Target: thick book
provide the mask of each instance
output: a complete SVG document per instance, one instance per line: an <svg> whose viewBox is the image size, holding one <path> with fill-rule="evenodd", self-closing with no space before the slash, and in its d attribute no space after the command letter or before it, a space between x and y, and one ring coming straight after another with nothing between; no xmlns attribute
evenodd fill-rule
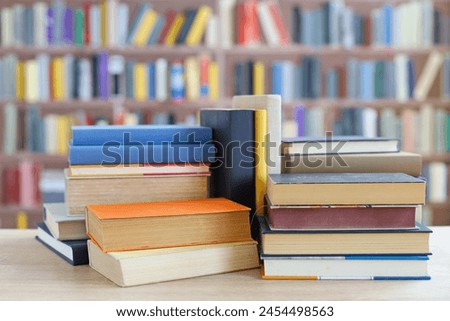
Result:
<svg viewBox="0 0 450 321"><path fill-rule="evenodd" d="M103 145L85 145L87 146L73 145L69 145L69 165L103 165L126 164L165 164L188 163L212 163L215 159L215 146L211 143L201 144L203 143L193 144L160 144L156 145L150 144L146 145L142 144L138 145L122 145L117 142Z"/></svg>
<svg viewBox="0 0 450 321"><path fill-rule="evenodd" d="M270 199L266 196L267 207L266 211L271 229L301 229L305 230L330 229L368 229L373 228L382 229L416 228L415 222L416 206L369 206L371 205L347 206L277 206L270 203Z"/></svg>
<svg viewBox="0 0 450 321"><path fill-rule="evenodd" d="M282 143L282 155L312 155L335 154L370 153L378 153L399 152L399 139L377 138L370 138L359 136L335 136L331 137L307 137L283 138Z"/></svg>
<svg viewBox="0 0 450 321"><path fill-rule="evenodd" d="M69 166L68 171L68 177L82 177L105 176L169 176L192 175L196 176L205 175L209 176L211 174L209 166L211 164L193 163L192 164L186 163L180 163L176 164L131 164L109 165L77 165Z"/></svg>
<svg viewBox="0 0 450 321"><path fill-rule="evenodd" d="M212 133L211 128L196 126L172 125L139 125L133 126L112 125L108 126L72 126L72 145L101 145L113 142L118 142L122 145L138 144L139 143L144 144L151 143L155 144L170 143L174 144L197 143L204 143L212 140Z"/></svg>
<svg viewBox="0 0 450 321"><path fill-rule="evenodd" d="M59 240L70 240L85 239L87 238L85 220L84 214L76 215L68 215L68 208L66 203L43 203L44 215L44 222L53 236Z"/></svg>
<svg viewBox="0 0 450 321"><path fill-rule="evenodd" d="M224 198L208 198L208 199L122 204L88 205L86 209L86 223L88 236L105 252L172 247L218 243L239 242L250 241L249 208Z"/></svg>
<svg viewBox="0 0 450 321"><path fill-rule="evenodd" d="M88 253L87 246L87 238L82 240L72 240L60 241L53 237L47 227L44 223L39 223L37 227L37 234L36 239L59 256L69 263L73 265L84 265L89 263Z"/></svg>
<svg viewBox="0 0 450 321"><path fill-rule="evenodd" d="M404 173L413 176L420 176L422 171L422 156L418 154L401 151L397 153L363 153L351 154L295 155L286 155L282 157L282 173L337 173L341 172L354 173Z"/></svg>
<svg viewBox="0 0 450 321"><path fill-rule="evenodd" d="M124 287L189 278L255 268L259 267L258 252L255 242L238 242L156 249L104 253L93 241L88 241L90 266L95 270L118 285Z"/></svg>
<svg viewBox="0 0 450 321"><path fill-rule="evenodd" d="M306 173L302 174L269 174L267 181L267 194L273 205L342 205L346 204L351 205L387 205L391 204L414 205L420 205L425 203L425 181L420 178L413 177L409 175L401 173Z"/></svg>
<svg viewBox="0 0 450 321"><path fill-rule="evenodd" d="M152 201L163 201L189 199L200 199L208 197L208 175L172 175L170 176L131 176L127 177L123 176L85 177L66 177L65 183L66 187L65 199L69 209L69 214L84 214L86 205L93 204L128 203Z"/></svg>
<svg viewBox="0 0 450 321"><path fill-rule="evenodd" d="M374 254L393 254L426 255L430 254L429 239L431 231L428 227L416 222L417 229L397 229L393 230L377 229L335 230L321 230L311 231L287 229L280 230L280 229L275 230L270 228L266 217L259 216L258 220L260 227L262 253L269 255L347 255L359 254L363 255Z"/></svg>
<svg viewBox="0 0 450 321"><path fill-rule="evenodd" d="M210 197L224 197L249 207L254 211L255 209L255 156L253 152L254 144L254 110L221 109L204 109L200 111L200 125L212 128L214 143L217 149L216 162L211 165Z"/></svg>
<svg viewBox="0 0 450 321"><path fill-rule="evenodd" d="M262 254L261 258L263 261L262 278L269 280L273 279L302 280L429 280L428 265L429 257L425 255L360 255L338 256L298 256L268 255Z"/></svg>

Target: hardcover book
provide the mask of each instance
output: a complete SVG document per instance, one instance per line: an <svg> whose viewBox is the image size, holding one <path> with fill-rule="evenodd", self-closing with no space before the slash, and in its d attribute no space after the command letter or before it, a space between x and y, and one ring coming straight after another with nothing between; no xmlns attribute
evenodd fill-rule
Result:
<svg viewBox="0 0 450 321"><path fill-rule="evenodd" d="M87 239L85 220L84 215L69 215L67 205L66 203L43 203L44 213L44 222L51 233L56 239L61 240L68 240Z"/></svg>
<svg viewBox="0 0 450 321"><path fill-rule="evenodd" d="M53 237L47 227L44 223L39 223L37 227L37 234L36 239L59 256L69 263L73 265L84 265L89 263L88 253L87 246L87 238L82 240L72 240L60 241Z"/></svg>
<svg viewBox="0 0 450 321"><path fill-rule="evenodd" d="M303 174L269 174L267 182L267 194L272 204L277 205L363 205L369 204L374 205L400 204L419 205L425 203L425 180L401 173L307 173Z"/></svg>
<svg viewBox="0 0 450 321"><path fill-rule="evenodd" d="M250 241L249 208L239 204L223 198L210 198L206 199L178 201L123 204L88 205L86 211L87 234L105 252L184 246L219 243Z"/></svg>
<svg viewBox="0 0 450 321"><path fill-rule="evenodd" d="M118 285L123 287L203 276L208 275L255 268L259 266L257 247L255 241L188 246L169 248L116 252L104 253L93 241L88 241L90 266Z"/></svg>
<svg viewBox="0 0 450 321"><path fill-rule="evenodd" d="M420 223L416 223L417 229L399 229L395 230L375 229L343 230L328 230L304 231L288 229L280 230L274 230L270 229L266 217L258 217L260 226L261 236L261 246L263 254L272 255L341 255L366 254L394 254L427 255L430 253L429 242L429 236L432 231L428 228Z"/></svg>

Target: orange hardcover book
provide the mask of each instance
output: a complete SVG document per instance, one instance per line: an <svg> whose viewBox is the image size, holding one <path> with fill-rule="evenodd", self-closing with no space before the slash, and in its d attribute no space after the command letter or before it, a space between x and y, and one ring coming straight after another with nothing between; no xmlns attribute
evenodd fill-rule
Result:
<svg viewBox="0 0 450 321"><path fill-rule="evenodd" d="M130 250L173 247L182 246L221 243L250 241L249 208L224 198L207 198L209 199L138 203L128 204L89 205L86 209L86 226L88 235L104 252Z"/></svg>

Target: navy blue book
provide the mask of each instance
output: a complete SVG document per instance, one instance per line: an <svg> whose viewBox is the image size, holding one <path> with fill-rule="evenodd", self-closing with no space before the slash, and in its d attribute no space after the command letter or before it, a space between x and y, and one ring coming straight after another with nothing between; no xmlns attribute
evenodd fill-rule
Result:
<svg viewBox="0 0 450 321"><path fill-rule="evenodd" d="M255 176L254 169L255 165L254 142L254 110L224 109L204 109L200 111L200 122L202 126L211 127L213 132L213 140L217 149L216 162L211 164L211 179L210 191L211 197L224 197L251 208L253 213L255 209Z"/></svg>
<svg viewBox="0 0 450 321"><path fill-rule="evenodd" d="M73 265L85 265L89 263L87 245L87 239L60 241L53 237L47 227L44 223L39 223L37 226L37 234L36 239L59 256L69 263Z"/></svg>
<svg viewBox="0 0 450 321"><path fill-rule="evenodd" d="M124 145L117 143L112 143L103 145L87 145L83 146L69 145L69 165L103 165L126 164L164 164L187 163L212 163L215 159L215 146L211 143L201 144L203 143L191 144L151 144L129 145Z"/></svg>
<svg viewBox="0 0 450 321"><path fill-rule="evenodd" d="M185 12L185 20L178 35L176 39L176 44L184 44L188 33L191 28L192 25L197 12L197 8L190 8L192 9L187 9Z"/></svg>
<svg viewBox="0 0 450 321"><path fill-rule="evenodd" d="M212 132L211 128L196 126L168 125L138 125L132 126L113 125L109 126L72 126L72 145L76 146L95 145L102 145L108 143L119 143L120 145L155 144L169 143L174 144L206 143L212 139Z"/></svg>

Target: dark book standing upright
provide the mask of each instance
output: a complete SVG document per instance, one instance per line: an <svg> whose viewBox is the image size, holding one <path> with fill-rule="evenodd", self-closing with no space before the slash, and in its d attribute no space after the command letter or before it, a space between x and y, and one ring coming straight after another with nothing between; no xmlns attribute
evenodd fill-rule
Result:
<svg viewBox="0 0 450 321"><path fill-rule="evenodd" d="M251 208L253 213L255 209L255 173L254 169L255 165L254 144L254 110L206 109L200 111L200 120L201 126L211 127L213 131L213 140L217 148L216 161L212 165L210 197L224 197Z"/></svg>

